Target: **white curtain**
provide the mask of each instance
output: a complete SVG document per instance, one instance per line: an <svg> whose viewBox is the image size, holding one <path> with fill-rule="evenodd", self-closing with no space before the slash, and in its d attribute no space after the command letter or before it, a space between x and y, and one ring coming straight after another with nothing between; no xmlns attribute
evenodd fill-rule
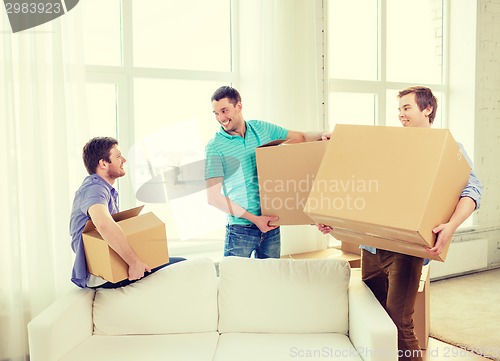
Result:
<svg viewBox="0 0 500 361"><path fill-rule="evenodd" d="M81 179L81 148L88 132L85 128L85 90L81 32L81 15L78 7L59 18L39 27L13 34L5 12L0 10L0 155L2 170L0 181L1 207L0 228L0 360L24 361L28 352L27 323L60 295L72 287L70 280L73 255L71 250L68 228L70 208L76 183Z"/></svg>
<svg viewBox="0 0 500 361"><path fill-rule="evenodd" d="M323 127L322 105L323 97L323 80L322 57L323 53L321 0L242 0L237 3L239 16L237 26L238 51L236 68L239 76L236 84L241 90L246 117L261 116L274 123L286 125L291 130L317 130Z"/></svg>
<svg viewBox="0 0 500 361"><path fill-rule="evenodd" d="M242 95L243 112L245 119L260 119L283 126L288 129L299 131L313 131L326 130L323 114L324 90L323 58L322 11L322 0L241 0L235 2L238 19L235 25L237 44L235 69L238 75L235 85ZM282 228L282 254L298 253L325 248L328 241L314 226L288 226Z"/></svg>

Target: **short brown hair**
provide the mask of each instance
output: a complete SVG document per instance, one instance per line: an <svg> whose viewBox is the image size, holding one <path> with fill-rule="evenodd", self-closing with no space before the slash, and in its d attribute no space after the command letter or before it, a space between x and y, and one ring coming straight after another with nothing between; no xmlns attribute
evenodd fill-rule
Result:
<svg viewBox="0 0 500 361"><path fill-rule="evenodd" d="M211 98L211 101L218 101L225 98L228 98L229 102L233 104L235 107L238 102L241 102L241 97L238 91L234 88L230 86L220 86L214 93Z"/></svg>
<svg viewBox="0 0 500 361"><path fill-rule="evenodd" d="M95 137L88 141L83 148L83 158L84 164L89 174L94 174L98 165L101 158L107 162L111 162L110 157L110 152L113 147L119 144L117 140L111 137Z"/></svg>
<svg viewBox="0 0 500 361"><path fill-rule="evenodd" d="M437 109L437 98L433 94L431 89L426 87L420 86L413 86L400 91L398 95L398 99L408 94L415 93L415 100L418 106L420 111L422 111L430 106L432 110L428 117L429 117L429 123L432 124L435 118Z"/></svg>

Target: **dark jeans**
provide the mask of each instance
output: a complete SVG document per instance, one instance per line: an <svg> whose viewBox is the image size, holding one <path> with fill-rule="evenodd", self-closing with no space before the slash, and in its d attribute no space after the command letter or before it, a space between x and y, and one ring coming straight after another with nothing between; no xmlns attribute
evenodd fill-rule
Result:
<svg viewBox="0 0 500 361"><path fill-rule="evenodd" d="M362 279L372 291L378 300L386 310L398 329L398 338L399 360L422 361L422 355L417 338L414 332L414 324L413 319L414 307L419 285L423 263L423 259L416 257L383 250L377 249L377 253L373 254L363 248L362 253Z"/></svg>
<svg viewBox="0 0 500 361"><path fill-rule="evenodd" d="M280 227L265 233L261 232L259 228L253 224L251 225L226 225L226 231L224 252L224 256L231 256L250 257L253 251L255 251L255 258L280 258Z"/></svg>
<svg viewBox="0 0 500 361"><path fill-rule="evenodd" d="M119 288L136 282L140 280L133 280L125 279L125 280L115 283L107 282L102 285L95 287L96 288L104 288L106 289ZM161 269L171 265L178 262L186 260L184 259L186 258L176 257L170 257L169 259L169 263L157 267L146 273L145 274L143 278Z"/></svg>

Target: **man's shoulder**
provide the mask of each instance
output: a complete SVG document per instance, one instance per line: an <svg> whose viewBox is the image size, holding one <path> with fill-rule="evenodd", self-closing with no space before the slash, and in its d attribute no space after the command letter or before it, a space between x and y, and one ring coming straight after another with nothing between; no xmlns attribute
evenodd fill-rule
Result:
<svg viewBox="0 0 500 361"><path fill-rule="evenodd" d="M111 192L111 186L106 183L102 178L95 174L93 174L86 177L83 181L80 187L76 193L88 197L97 194L103 194L101 193L110 194Z"/></svg>
<svg viewBox="0 0 500 361"><path fill-rule="evenodd" d="M224 135L220 133L222 132L219 132L215 134L214 138L208 141L205 147L205 151L208 152L210 151L215 152L223 150L231 144L230 140Z"/></svg>
<svg viewBox="0 0 500 361"><path fill-rule="evenodd" d="M266 121L252 119L254 120L251 120L247 121L247 125L252 128L257 132L271 132L278 131L283 129L284 131L284 128L280 126Z"/></svg>
<svg viewBox="0 0 500 361"><path fill-rule="evenodd" d="M206 153L210 153L217 152L218 145L221 141L221 139L217 139L221 137L219 137L216 135L215 137L208 141L205 147L205 151Z"/></svg>

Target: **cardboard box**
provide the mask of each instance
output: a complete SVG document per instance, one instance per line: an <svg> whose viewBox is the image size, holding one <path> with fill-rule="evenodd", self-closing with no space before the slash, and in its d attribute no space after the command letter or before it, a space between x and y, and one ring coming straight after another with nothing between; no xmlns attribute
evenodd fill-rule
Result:
<svg viewBox="0 0 500 361"><path fill-rule="evenodd" d="M256 149L256 157L260 195L261 210L263 215L278 216L279 220L269 224L274 225L300 225L311 224L315 222L303 212L304 207L325 150L328 142L324 141L297 143L291 143L281 140L268 143Z"/></svg>
<svg viewBox="0 0 500 361"><path fill-rule="evenodd" d="M414 330L419 342L420 348L424 350L427 349L430 329L430 279L429 264L423 267L420 282L420 284L416 300L413 318L414 320Z"/></svg>
<svg viewBox="0 0 500 361"><path fill-rule="evenodd" d="M431 229L448 221L469 178L470 167L448 129L383 127L376 126L337 125L327 146L304 210L316 223L326 224L334 228L332 234L337 240L366 245L421 257L430 257L424 247L434 245L436 239ZM448 248L439 256L432 258L444 262Z"/></svg>
<svg viewBox="0 0 500 361"><path fill-rule="evenodd" d="M306 252L297 254L293 254L282 256L282 258L303 259L316 259L320 258L322 259L329 258L343 260L347 261L350 264L351 268L360 268L361 264L361 256L356 254L352 253L345 252L340 249L336 248L328 248L324 250Z"/></svg>
<svg viewBox="0 0 500 361"><path fill-rule="evenodd" d="M361 250L358 245L351 243L345 242L341 242L341 249L343 252L355 254L360 256L361 254Z"/></svg>
<svg viewBox="0 0 500 361"><path fill-rule="evenodd" d="M118 223L124 232L127 239L132 248L139 258L151 268L154 268L165 264L169 262L165 225L162 221L151 212L142 215L138 215L144 206L134 208L120 212L112 215L114 220ZM96 229L92 221L88 221L84 229L82 234L88 269L90 273L103 278L108 281L115 283L128 278L128 266L118 254L108 246Z"/></svg>

